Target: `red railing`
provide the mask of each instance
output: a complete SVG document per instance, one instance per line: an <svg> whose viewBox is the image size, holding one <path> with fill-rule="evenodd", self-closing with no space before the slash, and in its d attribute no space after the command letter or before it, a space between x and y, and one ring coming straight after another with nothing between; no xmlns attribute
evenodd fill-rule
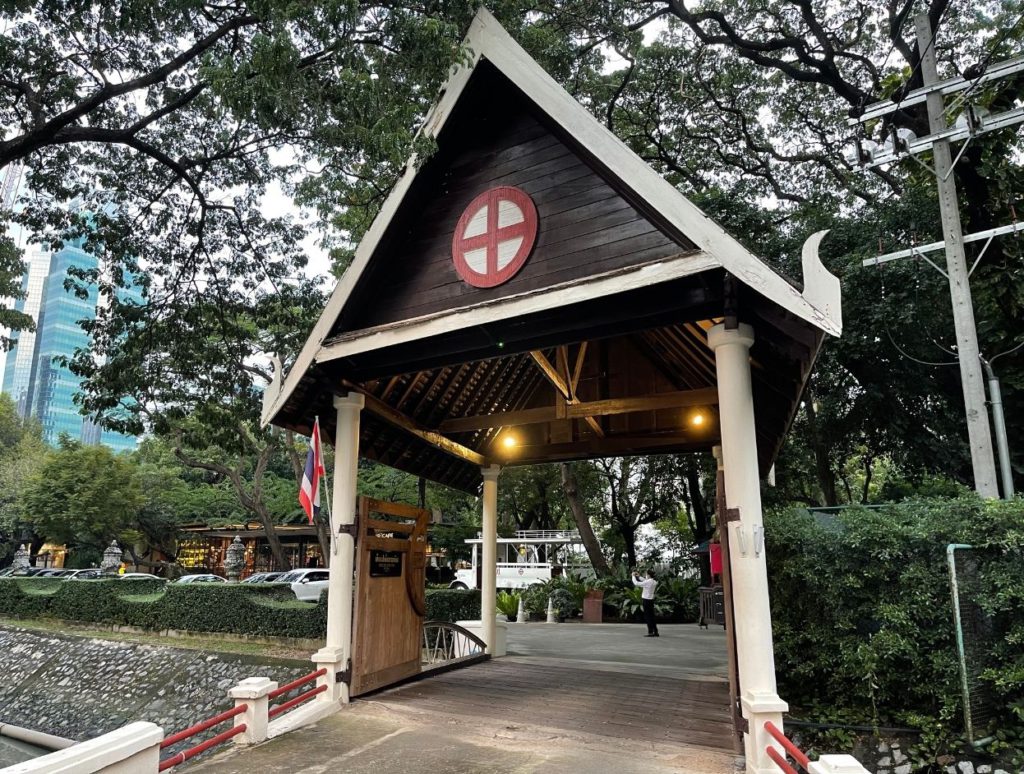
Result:
<svg viewBox="0 0 1024 774"><path fill-rule="evenodd" d="M160 762L158 770L161 772L180 764L201 753L247 730L246 724L241 724L219 734L206 741L176 754ZM249 705L241 704L230 710L226 711L165 738L160 745L161 750L200 733L247 711Z"/></svg>
<svg viewBox="0 0 1024 774"><path fill-rule="evenodd" d="M305 692L285 702L270 707L268 713L269 718L273 718L327 690L328 685L322 685ZM326 668L323 668L299 678L276 689L268 694L268 699L273 700L326 674Z"/></svg>
<svg viewBox="0 0 1024 774"><path fill-rule="evenodd" d="M809 772L810 760L794 743L785 736L781 730L769 720L764 725L765 730L777 741L782 745L788 755L805 771ZM769 746L765 749L769 757L787 774L798 774L798 770L789 764L788 760L773 747Z"/></svg>

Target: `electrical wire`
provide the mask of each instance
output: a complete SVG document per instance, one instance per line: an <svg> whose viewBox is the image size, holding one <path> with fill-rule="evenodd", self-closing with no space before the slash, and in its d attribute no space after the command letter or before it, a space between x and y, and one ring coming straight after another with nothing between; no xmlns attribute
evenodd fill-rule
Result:
<svg viewBox="0 0 1024 774"><path fill-rule="evenodd" d="M959 95L954 102L946 110L952 110L965 102L976 89L980 83L999 47L1009 35L1019 27L1024 20L1024 14L1020 15L1012 27L1004 28L989 48L984 59L976 65L965 69L965 74L975 69L979 70L973 78L971 85Z"/></svg>

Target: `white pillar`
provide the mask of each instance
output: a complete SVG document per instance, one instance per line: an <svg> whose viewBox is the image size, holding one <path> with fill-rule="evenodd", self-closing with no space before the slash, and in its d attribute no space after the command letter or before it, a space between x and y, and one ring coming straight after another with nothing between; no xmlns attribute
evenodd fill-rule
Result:
<svg viewBox="0 0 1024 774"><path fill-rule="evenodd" d="M497 504L498 478L501 468L495 464L482 469L483 482L482 503L482 554L481 577L481 621L483 632L482 638L487 645L488 652L494 654L496 644L496 586L497 564Z"/></svg>
<svg viewBox="0 0 1024 774"><path fill-rule="evenodd" d="M348 667L351 657L354 556L354 537L349 534L339 534L340 527L354 523L356 515L360 412L364 404L364 395L350 391L346 396L335 396L334 403L337 413L337 431L335 441L334 487L331 508L331 542L330 571L327 602L328 614L325 646L314 654L311 660L328 671L318 679L317 685L327 685L328 690L319 695L320 700L349 702L349 685L337 682L336 675Z"/></svg>
<svg viewBox="0 0 1024 774"><path fill-rule="evenodd" d="M278 683L265 677L250 677L242 680L239 684L228 691L228 696L234 700L235 707L245 704L247 708L245 712L234 717L234 727L246 724L246 731L233 738L236 745L250 745L262 742L268 738L269 710L269 694L278 688Z"/></svg>
<svg viewBox="0 0 1024 774"><path fill-rule="evenodd" d="M739 510L740 520L727 523L732 575L732 589L741 707L750 727L744 738L747 773L777 774L777 767L765 752L769 745L781 749L763 727L767 720L782 729L781 715L789 706L777 696L770 610L764 549L764 534L751 381L749 350L754 341L753 329L744 323L732 330L719 323L709 330L708 341L715 354L727 508Z"/></svg>

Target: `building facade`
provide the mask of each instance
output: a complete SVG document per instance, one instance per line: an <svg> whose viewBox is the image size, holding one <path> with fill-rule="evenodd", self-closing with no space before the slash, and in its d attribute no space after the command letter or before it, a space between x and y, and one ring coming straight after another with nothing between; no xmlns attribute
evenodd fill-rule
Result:
<svg viewBox="0 0 1024 774"><path fill-rule="evenodd" d="M0 388L12 398L17 405L19 415L25 416L30 413L29 387L33 370L36 331L22 331L18 333L10 352L6 352L6 363ZM15 309L28 315L35 321L39 320L44 287L50 271L51 254L47 246L33 246L25 250L26 271L24 275L21 289L24 297L15 301Z"/></svg>
<svg viewBox="0 0 1024 774"><path fill-rule="evenodd" d="M87 286L85 297L80 297L63 286L71 269L94 270L98 265L97 258L84 250L80 242L70 242L55 253L40 249L29 252L23 287L27 296L17 302L16 308L33 316L36 321L35 333L20 332L13 348L8 354L2 389L14 399L22 416L32 415L40 421L46 443L55 445L62 435L89 445L103 444L117 451L133 451L137 445L137 438L104 430L90 418L82 416L74 400L82 381L56 359L62 357L72 357L77 350L89 347L89 338L78 322L95 318L99 300L97 286ZM134 290L124 292L127 298L142 304L141 294Z"/></svg>

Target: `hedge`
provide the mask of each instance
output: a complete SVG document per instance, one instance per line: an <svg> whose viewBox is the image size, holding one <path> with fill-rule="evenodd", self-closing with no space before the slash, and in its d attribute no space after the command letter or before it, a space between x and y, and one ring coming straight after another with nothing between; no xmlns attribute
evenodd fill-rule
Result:
<svg viewBox="0 0 1024 774"><path fill-rule="evenodd" d="M977 571L970 586L994 630L987 652L978 654L988 687L997 704L993 733L1024 729L1019 713L1024 701L1024 581L1024 501L982 501L973 495L954 499L918 499L880 508L851 508L834 515L815 514L799 509L767 514L767 558L779 692L801 716L825 720L828 712L845 715L861 724L906 725L926 729L931 737L956 737L962 727L960 688L946 552L949 543L975 545L972 555Z"/></svg>
<svg viewBox="0 0 1024 774"><path fill-rule="evenodd" d="M157 631L167 629L315 639L325 637L327 613L325 593L316 605L296 600L290 589L279 584L169 584L161 580L124 581L115 579L73 581L27 578L0 578L0 615L15 618L51 618L78 622L129 625ZM427 619L452 621L480 617L480 592L456 590L427 590Z"/></svg>
<svg viewBox="0 0 1024 774"><path fill-rule="evenodd" d="M428 589L426 593L426 619L453 622L461 620L479 620L481 616L481 598L479 590L439 589Z"/></svg>

